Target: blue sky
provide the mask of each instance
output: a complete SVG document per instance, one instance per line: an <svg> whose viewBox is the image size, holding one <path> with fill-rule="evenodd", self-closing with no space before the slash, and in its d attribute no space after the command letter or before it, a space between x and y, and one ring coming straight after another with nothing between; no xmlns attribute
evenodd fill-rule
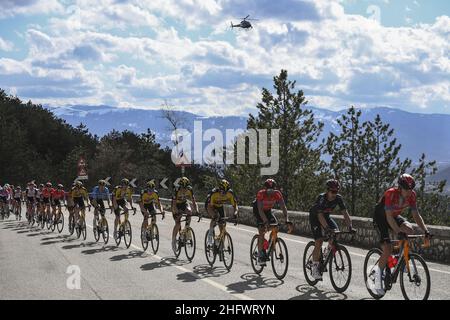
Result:
<svg viewBox="0 0 450 320"><path fill-rule="evenodd" d="M244 115L254 110L261 97L261 87L272 88L272 77L287 68L291 79L297 80L298 88L303 90L311 105L336 110L351 105L363 107L390 106L413 112L450 114L450 1L444 0L245 0L0 0L0 88L23 99L50 105L82 104L95 105L105 104L124 107L158 108L166 101L177 108L205 115ZM248 14L257 19L251 31L229 30L230 21L235 23Z"/></svg>

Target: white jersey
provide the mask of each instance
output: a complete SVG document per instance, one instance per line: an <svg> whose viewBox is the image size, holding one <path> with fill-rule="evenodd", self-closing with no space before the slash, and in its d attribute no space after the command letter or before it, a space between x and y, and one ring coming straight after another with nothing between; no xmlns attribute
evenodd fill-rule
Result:
<svg viewBox="0 0 450 320"><path fill-rule="evenodd" d="M37 189L33 187L31 188L27 187L26 189L26 193L27 197L35 197L37 194L38 189L37 191Z"/></svg>
<svg viewBox="0 0 450 320"><path fill-rule="evenodd" d="M13 197L16 199L19 198L21 198L22 194L22 191L20 190L15 190L14 193Z"/></svg>

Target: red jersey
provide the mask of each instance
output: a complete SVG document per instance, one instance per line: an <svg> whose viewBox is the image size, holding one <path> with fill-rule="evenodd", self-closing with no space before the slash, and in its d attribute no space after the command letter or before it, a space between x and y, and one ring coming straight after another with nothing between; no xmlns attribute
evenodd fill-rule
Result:
<svg viewBox="0 0 450 320"><path fill-rule="evenodd" d="M414 211L417 211L416 196L415 191L412 191L411 195L406 199L402 197L400 189L396 188L392 188L387 190L384 194L384 201L386 211L392 211L394 216L399 216L404 209L409 208Z"/></svg>
<svg viewBox="0 0 450 320"><path fill-rule="evenodd" d="M63 190L53 189L52 194L51 192L51 197L54 199L63 199L65 195L65 191Z"/></svg>
<svg viewBox="0 0 450 320"><path fill-rule="evenodd" d="M283 196L279 190L275 190L270 196L264 188L257 193L256 200L258 201L262 201L263 203L263 210L266 211L271 210L276 203L281 201L282 199L283 201Z"/></svg>
<svg viewBox="0 0 450 320"><path fill-rule="evenodd" d="M51 194L53 193L55 189L51 188L43 188L42 192L42 196L45 198L50 198Z"/></svg>

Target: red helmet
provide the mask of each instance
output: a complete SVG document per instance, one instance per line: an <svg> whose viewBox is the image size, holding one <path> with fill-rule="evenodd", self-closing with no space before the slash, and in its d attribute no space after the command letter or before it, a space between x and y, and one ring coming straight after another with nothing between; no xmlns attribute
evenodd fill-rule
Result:
<svg viewBox="0 0 450 320"><path fill-rule="evenodd" d="M413 190L415 187L415 181L413 177L411 175L407 174L402 174L398 179L398 184L402 189L409 190Z"/></svg>
<svg viewBox="0 0 450 320"><path fill-rule="evenodd" d="M338 180L333 179L329 179L326 183L327 188L328 190L332 190L336 191L340 190L340 184Z"/></svg>
<svg viewBox="0 0 450 320"><path fill-rule="evenodd" d="M267 189L275 189L277 185L276 181L273 179L267 179L264 183L264 187Z"/></svg>

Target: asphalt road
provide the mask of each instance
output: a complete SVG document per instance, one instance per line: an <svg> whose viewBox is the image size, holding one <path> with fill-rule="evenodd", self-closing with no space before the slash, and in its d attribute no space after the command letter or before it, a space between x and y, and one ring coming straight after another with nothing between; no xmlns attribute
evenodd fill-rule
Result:
<svg viewBox="0 0 450 320"><path fill-rule="evenodd" d="M288 274L282 281L275 278L269 265L260 276L253 273L249 258L249 246L256 229L248 226L228 224L227 228L233 239L235 250L235 261L232 269L229 273L218 260L212 268L207 264L203 247L204 236L210 221L204 218L199 224L195 218L191 224L195 231L197 238L197 251L193 261L189 262L182 253L178 260L174 258L170 243L173 220L170 213L163 222L158 215L158 225L160 229L160 247L157 255L150 254L150 245L146 252L142 251L139 234L142 217L139 210L135 216L130 215L133 231L132 246L127 250L123 242L117 248L112 235L106 247L102 241L95 243L92 228L92 212L87 212L88 235L85 241L77 240L75 236L68 236L67 223L61 234L36 227L30 228L25 221L15 221L12 215L9 220L0 221L0 299L192 299L196 300L209 299L231 300L236 299L319 299L348 300L371 299L365 287L363 279L363 263L366 251L361 249L348 246L353 264L353 276L348 290L342 294L336 293L331 285L328 273L324 274L324 280L315 287L309 286L304 279L301 260L305 246L310 240L309 238L280 234L287 244L290 258ZM430 299L449 299L450 266L436 263L429 263L432 285ZM398 283L383 299L403 299ZM79 289L72 275L78 271L80 272ZM110 229L113 225L113 215L107 213ZM68 215L66 211L66 224Z"/></svg>

